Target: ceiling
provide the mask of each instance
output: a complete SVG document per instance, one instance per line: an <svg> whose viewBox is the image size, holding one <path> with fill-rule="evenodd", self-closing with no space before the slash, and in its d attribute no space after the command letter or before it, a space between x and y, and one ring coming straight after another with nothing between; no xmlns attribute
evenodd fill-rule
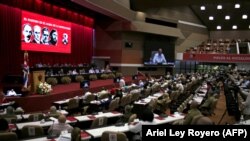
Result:
<svg viewBox="0 0 250 141"><path fill-rule="evenodd" d="M149 10L147 9L156 8L164 8L176 6L189 6L195 14L200 20L208 29L209 31L220 30L249 30L250 22L250 0L130 0L131 9L135 11L141 11L143 12ZM242 15L244 15L245 14L248 16L247 19L242 19ZM240 8L235 9L235 4L240 4ZM216 5L221 5L222 9L218 10ZM230 20L225 20L225 16L230 16ZM238 29L232 29L232 25L236 25ZM205 10L201 10L200 8L201 6L205 6ZM209 20L209 16L213 16L213 20ZM217 26L221 26L221 29L217 29Z"/></svg>

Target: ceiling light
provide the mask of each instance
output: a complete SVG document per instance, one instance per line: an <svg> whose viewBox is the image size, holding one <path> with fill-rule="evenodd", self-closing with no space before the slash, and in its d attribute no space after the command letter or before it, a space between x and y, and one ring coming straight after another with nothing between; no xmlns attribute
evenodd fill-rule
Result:
<svg viewBox="0 0 250 141"><path fill-rule="evenodd" d="M248 16L244 14L243 16L242 14L242 19L247 19L248 17Z"/></svg>
<svg viewBox="0 0 250 141"><path fill-rule="evenodd" d="M231 17L227 15L226 17L225 15L225 20L229 20L230 18Z"/></svg>
<svg viewBox="0 0 250 141"><path fill-rule="evenodd" d="M232 29L237 29L237 27L238 26L234 25L233 24Z"/></svg>
<svg viewBox="0 0 250 141"><path fill-rule="evenodd" d="M216 27L218 31L219 30L221 29L221 26L218 26Z"/></svg>
<svg viewBox="0 0 250 141"><path fill-rule="evenodd" d="M217 5L217 9L222 9L222 5Z"/></svg>
<svg viewBox="0 0 250 141"><path fill-rule="evenodd" d="M201 10L205 10L205 6L201 6L200 9Z"/></svg>
<svg viewBox="0 0 250 141"><path fill-rule="evenodd" d="M235 8L240 8L240 4L235 4Z"/></svg>
<svg viewBox="0 0 250 141"><path fill-rule="evenodd" d="M213 16L209 16L209 20L214 20L214 17Z"/></svg>

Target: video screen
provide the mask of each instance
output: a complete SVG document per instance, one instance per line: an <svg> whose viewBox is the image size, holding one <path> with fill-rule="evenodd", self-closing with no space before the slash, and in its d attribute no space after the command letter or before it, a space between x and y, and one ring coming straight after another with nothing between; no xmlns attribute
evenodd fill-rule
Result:
<svg viewBox="0 0 250 141"><path fill-rule="evenodd" d="M151 66L173 66L175 61L175 41L176 39L172 37L163 36L159 35L148 35L145 37L144 48L144 52L143 50L144 56L144 65Z"/></svg>
<svg viewBox="0 0 250 141"><path fill-rule="evenodd" d="M25 11L22 11L21 32L21 50L35 51L48 52L67 53L71 53L71 23L45 16Z"/></svg>

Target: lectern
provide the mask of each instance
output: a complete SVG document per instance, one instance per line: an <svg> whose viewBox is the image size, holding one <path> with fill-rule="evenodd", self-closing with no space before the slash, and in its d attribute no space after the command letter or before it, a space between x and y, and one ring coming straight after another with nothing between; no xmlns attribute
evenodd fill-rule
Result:
<svg viewBox="0 0 250 141"><path fill-rule="evenodd" d="M37 91L37 89L39 82L45 82L45 70L40 70L38 71L32 71L32 90L35 94ZM42 78L41 79L41 80L38 79Z"/></svg>

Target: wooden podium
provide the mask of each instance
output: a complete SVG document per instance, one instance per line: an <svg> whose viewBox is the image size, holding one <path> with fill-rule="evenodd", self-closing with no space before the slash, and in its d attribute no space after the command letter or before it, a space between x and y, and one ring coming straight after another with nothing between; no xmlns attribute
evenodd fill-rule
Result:
<svg viewBox="0 0 250 141"><path fill-rule="evenodd" d="M32 91L35 93L37 93L37 87L40 81L41 82L45 82L45 70L41 70L37 71L32 71ZM39 80L39 76L41 76L41 80Z"/></svg>

